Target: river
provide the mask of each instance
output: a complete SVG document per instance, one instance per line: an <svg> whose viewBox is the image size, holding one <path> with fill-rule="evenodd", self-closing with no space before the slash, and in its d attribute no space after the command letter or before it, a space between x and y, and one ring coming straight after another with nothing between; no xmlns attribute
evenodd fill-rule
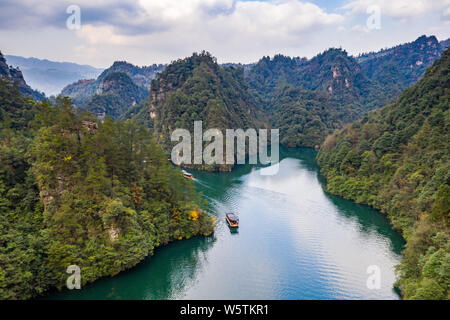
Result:
<svg viewBox="0 0 450 320"><path fill-rule="evenodd" d="M315 151L310 149L280 149L281 160L278 173L272 176L261 175L261 167L247 165L239 166L230 173L216 173L194 172L196 188L207 201L206 210L218 219L215 234L206 238L200 237L175 242L156 250L154 255L133 268L114 277L101 279L79 290L65 290L45 297L52 299L400 299L393 286L395 281L394 266L400 263L404 239L392 229L385 217L374 209L327 194L324 190L325 184L319 173L315 160ZM225 221L225 212L234 212L240 217L240 226L237 232L231 232ZM368 272L369 266L373 266L380 271L380 288L369 288L366 280L373 274Z"/></svg>

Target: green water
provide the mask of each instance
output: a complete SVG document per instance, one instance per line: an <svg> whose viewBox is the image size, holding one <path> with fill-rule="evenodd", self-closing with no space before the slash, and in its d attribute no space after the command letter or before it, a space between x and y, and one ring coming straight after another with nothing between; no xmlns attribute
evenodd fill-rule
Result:
<svg viewBox="0 0 450 320"><path fill-rule="evenodd" d="M154 256L150 257L134 268L111 278L101 279L81 290L65 290L46 297L52 299L399 299L393 287L395 281L394 266L400 262L403 239L390 226L385 217L375 210L325 193L324 182L320 177L313 150L306 149L282 150L279 171L275 176L261 175L261 168L254 166L241 166L230 173L216 173L194 172L196 188L208 201L207 210L218 219L215 235L207 238L197 238L175 242L156 250ZM380 268L381 288L369 289L366 283L369 276L366 269L373 264ZM240 216L240 228L236 233L229 229L224 219L225 213L232 211Z"/></svg>

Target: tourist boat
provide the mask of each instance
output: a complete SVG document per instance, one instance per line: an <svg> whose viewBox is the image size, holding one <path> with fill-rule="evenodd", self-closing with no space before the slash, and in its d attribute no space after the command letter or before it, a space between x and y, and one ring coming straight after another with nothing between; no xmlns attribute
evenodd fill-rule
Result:
<svg viewBox="0 0 450 320"><path fill-rule="evenodd" d="M184 170L182 170L182 173L185 178L189 179L193 179L193 175L190 173Z"/></svg>
<svg viewBox="0 0 450 320"><path fill-rule="evenodd" d="M226 215L226 219L230 227L235 228L239 227L239 218L233 213L227 213Z"/></svg>

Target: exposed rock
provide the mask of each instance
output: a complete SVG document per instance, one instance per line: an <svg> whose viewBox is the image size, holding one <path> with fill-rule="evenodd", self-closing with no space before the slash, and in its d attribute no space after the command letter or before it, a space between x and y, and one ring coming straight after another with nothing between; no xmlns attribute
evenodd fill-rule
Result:
<svg viewBox="0 0 450 320"><path fill-rule="evenodd" d="M50 196L50 192L46 190L41 190L39 194L43 204L44 204L44 210L46 210L48 206L54 199L54 198L51 194Z"/></svg>
<svg viewBox="0 0 450 320"><path fill-rule="evenodd" d="M32 98L38 100L42 100L46 97L44 94L37 91L28 86L24 79L22 72L18 68L8 67L6 60L0 51L0 78L4 78L12 82L17 84L19 91L24 95Z"/></svg>
<svg viewBox="0 0 450 320"><path fill-rule="evenodd" d="M82 124L85 129L90 133L95 134L98 129L98 125L97 122L93 121L89 121L85 120L86 121L82 121Z"/></svg>
<svg viewBox="0 0 450 320"><path fill-rule="evenodd" d="M120 228L115 226L114 224L111 224L110 229L109 227L108 232L110 237L110 241L114 243L119 237L120 235Z"/></svg>

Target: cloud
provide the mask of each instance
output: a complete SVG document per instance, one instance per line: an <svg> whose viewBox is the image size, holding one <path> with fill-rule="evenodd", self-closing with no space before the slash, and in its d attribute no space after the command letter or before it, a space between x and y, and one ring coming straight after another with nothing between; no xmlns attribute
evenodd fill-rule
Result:
<svg viewBox="0 0 450 320"><path fill-rule="evenodd" d="M233 13L227 16L218 17L214 22L222 24L225 28L234 30L237 32L242 32L282 35L293 35L310 30L338 24L343 21L343 17L337 14L329 14L315 4L292 0L279 3L275 2L238 2Z"/></svg>
<svg viewBox="0 0 450 320"><path fill-rule="evenodd" d="M108 25L113 27L116 33L129 34L135 34L157 32L169 27L163 24L161 20L157 18L157 13L148 13L137 0L98 0L94 1L88 0L77 0L75 4L80 7L81 11L82 23L96 25ZM57 1L41 0L2 0L0 3L0 27L4 29L17 30L25 30L38 27L50 27L58 29L62 29L66 28L65 22L69 15L65 12L69 6L74 4L74 0L61 0Z"/></svg>
<svg viewBox="0 0 450 320"><path fill-rule="evenodd" d="M115 60L128 60L135 63L146 64L157 62L166 62L189 55L195 51L208 50L222 62L254 62L264 55L283 54L310 57L330 47L343 47L352 53L378 49L385 46L413 40L424 33L434 33L442 39L449 37L450 0L339 0L334 8L329 0L325 9L321 4L327 1L301 0L77 0L0 0L0 40L3 50L14 54L62 60L69 60L106 67ZM365 24L368 17L367 8L375 4L381 7L382 29L376 31L368 30ZM77 4L81 10L81 30L70 30L66 28L67 6Z"/></svg>
<svg viewBox="0 0 450 320"><path fill-rule="evenodd" d="M270 43L282 46L285 42L305 40L313 33L331 26L338 26L345 18L338 14L326 12L315 4L302 2L297 0L281 1L251 1L247 2L231 0L167 0L163 1L155 0L141 0L127 11L121 10L115 13L110 8L108 15L96 14L103 19L93 19L94 13L89 19L85 20L85 10L82 6L82 29L76 34L91 44L107 43L112 44L138 44L140 40L155 43L161 46L173 46L167 40L178 46L182 46L195 50L211 47L225 49L222 45L240 46L242 50L250 50L254 47L263 47ZM87 11L94 12L92 8Z"/></svg>
<svg viewBox="0 0 450 320"><path fill-rule="evenodd" d="M280 1L253 1L247 2L232 0L123 0L105 1L79 0L76 4L81 8L82 24L104 28L105 25L116 34L127 35L131 36L184 28L195 28L199 29L212 23L223 23L223 28L239 29L244 32L259 30L272 33L275 28L285 33L300 32L316 27L325 26L341 22L343 18L337 14L329 14L315 4L302 2L298 0ZM68 16L66 9L74 0L51 1L47 0L24 0L19 3L15 0L1 0L0 5L0 27L7 29L27 29L46 26L56 28L65 28L65 21Z"/></svg>
<svg viewBox="0 0 450 320"><path fill-rule="evenodd" d="M87 39L88 44L92 45L105 44L122 45L126 45L131 43L131 39L125 35L115 34L113 28L109 26L103 26L83 25L81 29L77 31L77 35L81 38Z"/></svg>
<svg viewBox="0 0 450 320"><path fill-rule="evenodd" d="M365 14L367 10L370 6L379 6L382 14L393 18L404 19L416 17L432 11L436 11L450 5L450 0L374 0L359 0L353 1L353 0L343 6L343 9L349 10L352 14Z"/></svg>

